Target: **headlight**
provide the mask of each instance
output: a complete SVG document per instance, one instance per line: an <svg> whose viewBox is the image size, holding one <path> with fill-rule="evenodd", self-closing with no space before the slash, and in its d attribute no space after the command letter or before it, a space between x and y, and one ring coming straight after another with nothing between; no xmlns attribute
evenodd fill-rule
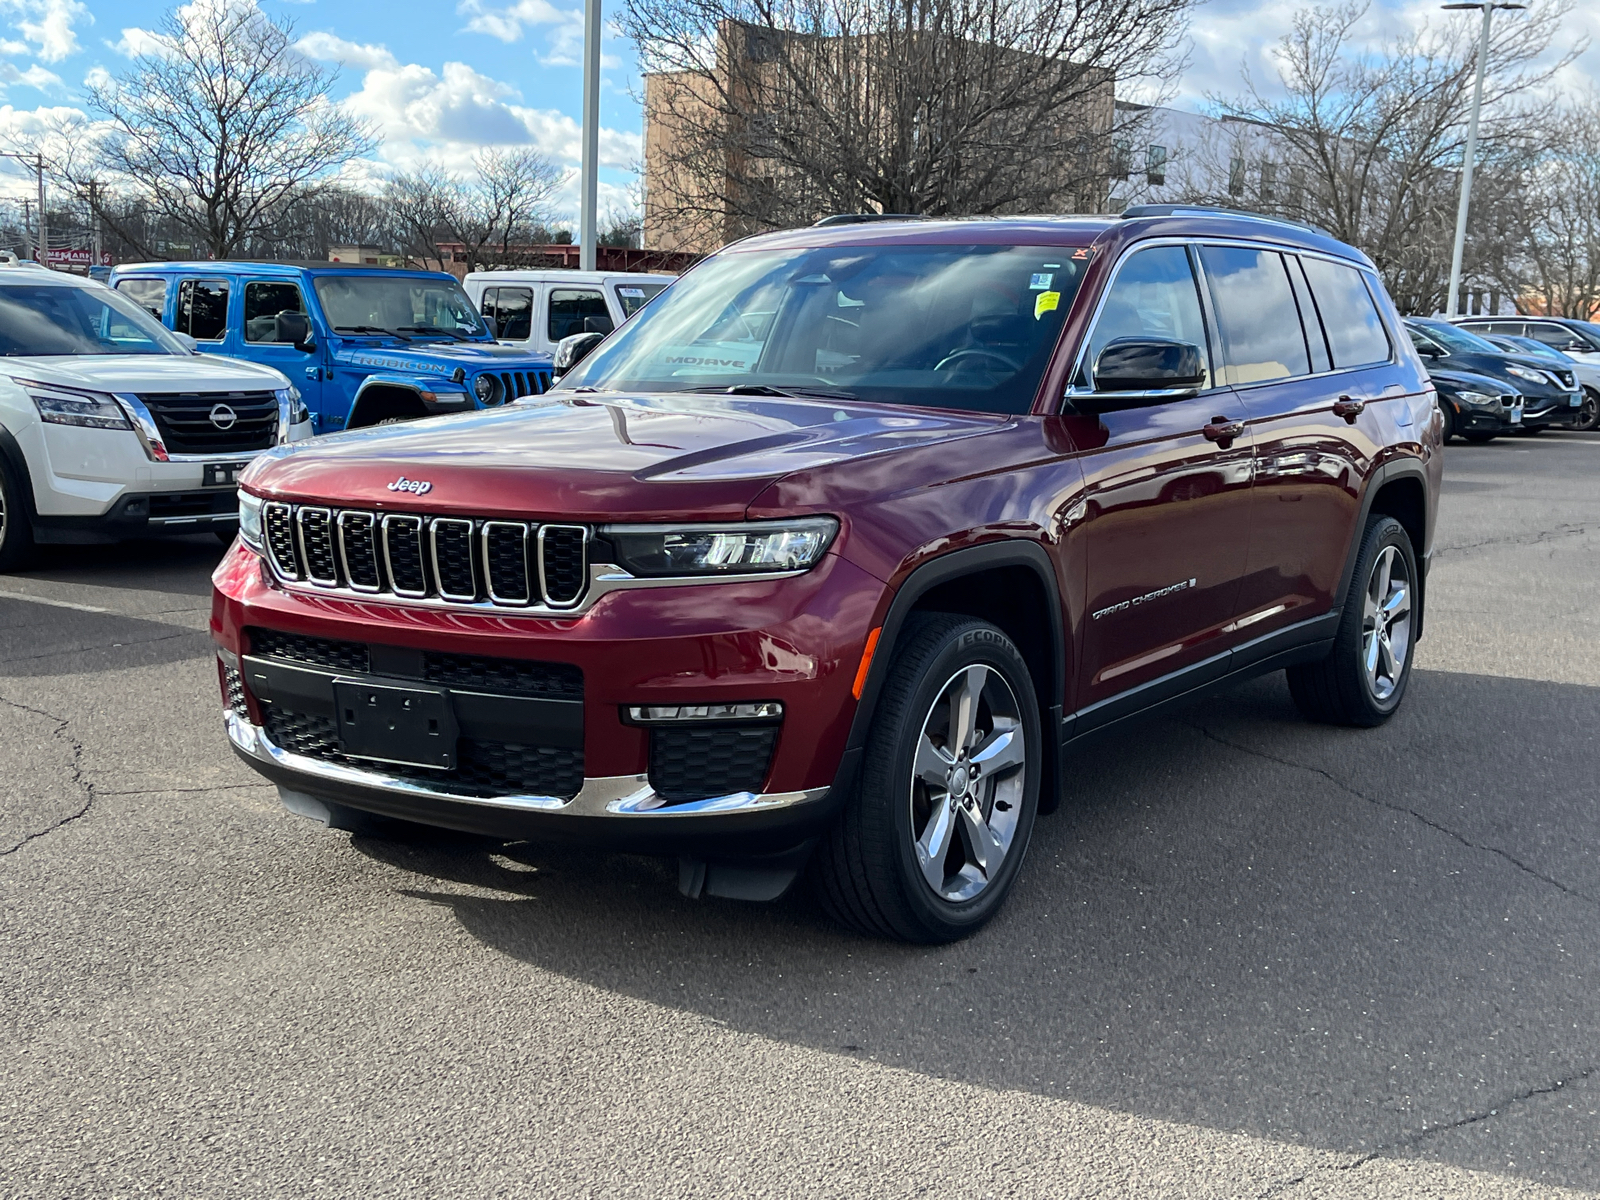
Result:
<svg viewBox="0 0 1600 1200"><path fill-rule="evenodd" d="M1469 405L1488 405L1499 406L1499 396L1475 391L1461 391L1456 393L1457 400Z"/></svg>
<svg viewBox="0 0 1600 1200"><path fill-rule="evenodd" d="M293 425L302 423L311 419L308 407L303 401L302 394L298 388L291 384L288 388L280 391L279 396L287 400L289 408L289 423Z"/></svg>
<svg viewBox="0 0 1600 1200"><path fill-rule="evenodd" d="M487 374L480 374L473 383L473 390L480 403L487 404L491 403L496 393L496 384L493 378Z"/></svg>
<svg viewBox="0 0 1600 1200"><path fill-rule="evenodd" d="M263 500L240 489L238 493L239 509L239 535L246 545L259 552L264 549L263 525Z"/></svg>
<svg viewBox="0 0 1600 1200"><path fill-rule="evenodd" d="M122 409L111 396L92 392L82 392L27 380L17 380L33 400L42 420L47 423L105 429L131 429L131 425Z"/></svg>
<svg viewBox="0 0 1600 1200"><path fill-rule="evenodd" d="M1548 380L1542 372L1532 369L1512 364L1507 366L1508 372L1521 379L1542 384L1547 384Z"/></svg>
<svg viewBox="0 0 1600 1200"><path fill-rule="evenodd" d="M838 521L831 517L813 517L783 521L676 526L634 525L603 527L601 532L615 548L618 564L637 576L656 577L782 572L808 569L819 559L837 533Z"/></svg>

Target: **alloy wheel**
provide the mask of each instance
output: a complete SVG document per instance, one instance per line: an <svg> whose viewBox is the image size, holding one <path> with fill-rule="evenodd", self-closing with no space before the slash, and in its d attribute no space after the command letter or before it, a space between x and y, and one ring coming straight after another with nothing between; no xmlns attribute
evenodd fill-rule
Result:
<svg viewBox="0 0 1600 1200"><path fill-rule="evenodd" d="M1406 560L1395 545L1387 545L1375 558L1364 595L1362 642L1363 664L1367 685L1374 699L1382 703L1392 696L1402 679L1411 644L1412 589Z"/></svg>
<svg viewBox="0 0 1600 1200"><path fill-rule="evenodd" d="M940 689L921 725L913 766L910 792L912 848L925 883L939 898L950 903L963 903L982 893L998 875L1015 839L1026 784L1027 744L1019 702L1007 678L992 667L976 663L958 672Z"/></svg>

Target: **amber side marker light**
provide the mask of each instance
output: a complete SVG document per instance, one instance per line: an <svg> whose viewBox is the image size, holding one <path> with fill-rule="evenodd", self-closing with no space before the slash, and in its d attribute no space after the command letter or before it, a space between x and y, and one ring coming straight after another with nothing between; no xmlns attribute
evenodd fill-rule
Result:
<svg viewBox="0 0 1600 1200"><path fill-rule="evenodd" d="M877 627L870 631L867 637L862 656L853 684L852 693L855 699L860 700L874 653L883 627Z"/></svg>

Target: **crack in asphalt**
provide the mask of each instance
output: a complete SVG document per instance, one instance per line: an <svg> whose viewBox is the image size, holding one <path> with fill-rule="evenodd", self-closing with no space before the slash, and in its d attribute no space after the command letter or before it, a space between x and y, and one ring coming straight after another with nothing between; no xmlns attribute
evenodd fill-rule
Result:
<svg viewBox="0 0 1600 1200"><path fill-rule="evenodd" d="M204 787L174 788L158 788L111 792L105 791L96 791L96 798L124 797L146 795L197 794L226 790L233 790L274 786L270 781L262 780L252 783L222 784Z"/></svg>
<svg viewBox="0 0 1600 1200"><path fill-rule="evenodd" d="M0 857L9 856L31 842L38 840L87 815L96 797L93 784L84 777L82 767L83 744L68 734L69 719L0 696L0 702L16 709L56 722L57 726L51 735L67 742L71 750L71 768L72 780L84 793L84 802L79 809L53 822L45 829L29 834L8 848L0 849Z"/></svg>
<svg viewBox="0 0 1600 1200"><path fill-rule="evenodd" d="M208 637L207 631L182 629L174 633L151 638L134 640L110 646L106 646L98 644L86 646L60 648L39 654L0 659L0 666L35 661L68 655L82 654L87 651L144 646L184 637Z"/></svg>
<svg viewBox="0 0 1600 1200"><path fill-rule="evenodd" d="M1523 862L1509 852L1498 847L1475 842L1456 831L1403 804L1368 795L1321 768L1279 757L1258 749L1229 741L1201 725L1183 722L1210 740L1227 747L1285 766L1318 775L1348 794L1372 804L1413 818L1422 824L1453 839L1465 847L1495 855L1519 870L1567 895L1591 904L1600 905L1600 900L1543 873Z"/></svg>
<svg viewBox="0 0 1600 1200"><path fill-rule="evenodd" d="M1588 531L1588 526L1564 524L1553 529L1536 531L1532 536L1524 535L1485 539L1481 541L1447 546L1436 547L1434 551L1435 560L1450 554L1484 547L1500 545L1533 545L1563 537L1582 535Z"/></svg>

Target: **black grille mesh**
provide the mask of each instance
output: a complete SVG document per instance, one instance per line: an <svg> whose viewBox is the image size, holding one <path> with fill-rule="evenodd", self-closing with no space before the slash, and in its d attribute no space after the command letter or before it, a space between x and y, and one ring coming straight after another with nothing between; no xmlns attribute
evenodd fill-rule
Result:
<svg viewBox="0 0 1600 1200"><path fill-rule="evenodd" d="M653 728L650 733L649 783L667 801L681 802L746 791L759 794L765 782L777 734L777 726L705 729Z"/></svg>
<svg viewBox="0 0 1600 1200"><path fill-rule="evenodd" d="M555 604L573 604L582 594L586 583L585 558L586 531L579 527L561 526L549 526L542 531L544 559L544 585L548 601Z"/></svg>
<svg viewBox="0 0 1600 1200"><path fill-rule="evenodd" d="M224 454L268 449L276 443L279 413L277 397L271 392L228 392L224 393L187 393L141 394L139 398L154 419L166 448L171 453Z"/></svg>
<svg viewBox="0 0 1600 1200"><path fill-rule="evenodd" d="M247 633L252 654L352 673L370 673L370 654L366 644L306 636L259 628L249 628Z"/></svg>
<svg viewBox="0 0 1600 1200"><path fill-rule="evenodd" d="M471 690L560 699L581 699L583 695L583 676L580 668L570 664L538 662L452 654L428 651L423 654L424 679L428 682Z"/></svg>
<svg viewBox="0 0 1600 1200"><path fill-rule="evenodd" d="M530 596L525 540L527 528L519 524L493 523L486 526L484 533L484 554L487 570L489 590L496 599L525 602Z"/></svg>
<svg viewBox="0 0 1600 1200"><path fill-rule="evenodd" d="M225 681L225 696L227 707L241 717L249 718L248 706L241 671L231 666L224 665L223 669Z"/></svg>
<svg viewBox="0 0 1600 1200"><path fill-rule="evenodd" d="M375 541L374 519L371 514L360 512L341 513L340 524L345 567L348 581L354 587L376 590L382 584Z"/></svg>
<svg viewBox="0 0 1600 1200"><path fill-rule="evenodd" d="M427 590L427 579L421 547L422 529L420 518L412 517L390 517L385 519L384 532L392 586L401 592L422 593Z"/></svg>
<svg viewBox="0 0 1600 1200"><path fill-rule="evenodd" d="M340 577L335 561L330 513L327 509L303 508L299 513L306 574L315 581L335 582Z"/></svg>
<svg viewBox="0 0 1600 1200"><path fill-rule="evenodd" d="M437 585L441 594L453 599L475 600L477 593L472 547L472 522L441 518L432 523L433 550L437 575Z"/></svg>
<svg viewBox="0 0 1600 1200"><path fill-rule="evenodd" d="M282 505L269 505L265 512L266 536L269 548L280 569L286 573L295 576L300 574L299 557L293 527L293 514L291 509Z"/></svg>

